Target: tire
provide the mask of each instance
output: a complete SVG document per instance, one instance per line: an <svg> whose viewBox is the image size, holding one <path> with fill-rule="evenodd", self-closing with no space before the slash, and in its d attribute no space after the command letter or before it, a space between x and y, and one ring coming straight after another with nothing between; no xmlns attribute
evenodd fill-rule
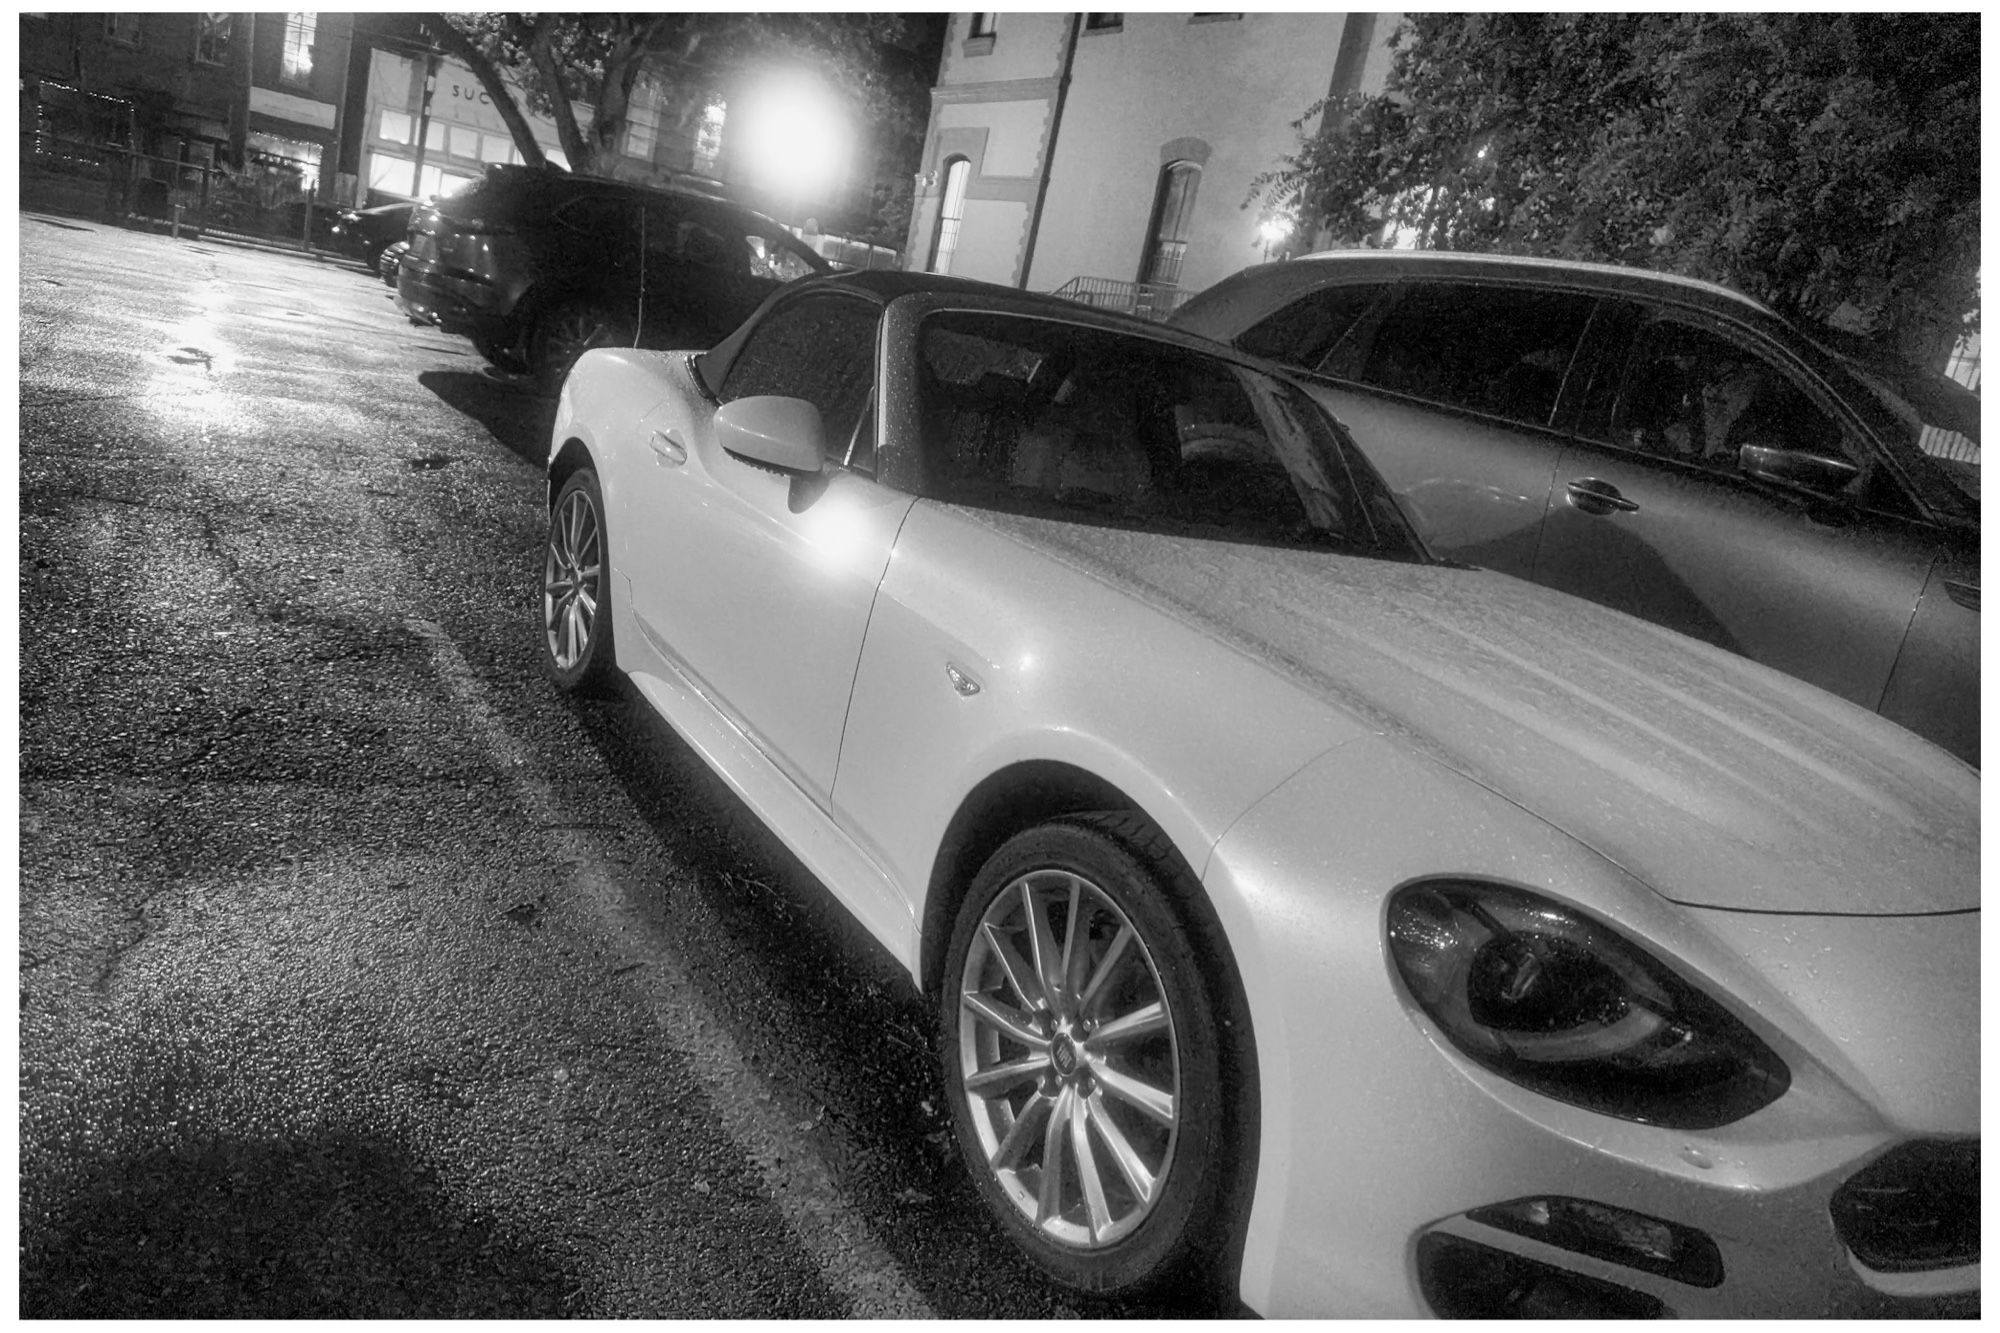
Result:
<svg viewBox="0 0 2000 1333"><path fill-rule="evenodd" d="M1084 815L1043 824L1012 837L989 858L960 906L946 960L940 1011L943 1073L961 1151L982 1195L1008 1234L1043 1271L1071 1287L1094 1293L1129 1293L1205 1274L1225 1213L1233 1158L1224 1143L1228 1109L1217 997L1226 994L1200 956L1169 888L1176 879L1164 856L1142 850L1149 827L1133 816ZM1072 915L1082 925L1084 954L1069 954ZM1031 904L1043 927L1039 946L1029 916Z"/></svg>
<svg viewBox="0 0 2000 1333"><path fill-rule="evenodd" d="M513 343L500 343L487 338L473 337L472 341L475 351L485 360L503 372L514 375L525 374L528 369L527 363Z"/></svg>
<svg viewBox="0 0 2000 1333"><path fill-rule="evenodd" d="M566 298L555 303L538 318L529 339L530 366L538 381L551 393L559 387L576 359L585 351L598 346L631 346L634 336L629 321L600 302L581 298Z"/></svg>
<svg viewBox="0 0 2000 1333"><path fill-rule="evenodd" d="M586 467L573 474L562 487L550 511L541 602L542 655L545 669L559 687L578 694L600 693L610 685L617 672L609 591L611 586L604 504L596 473Z"/></svg>

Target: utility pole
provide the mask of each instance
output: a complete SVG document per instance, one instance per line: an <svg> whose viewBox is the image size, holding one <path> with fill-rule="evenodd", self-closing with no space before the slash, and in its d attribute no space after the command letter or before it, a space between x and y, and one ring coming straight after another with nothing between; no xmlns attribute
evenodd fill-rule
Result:
<svg viewBox="0 0 2000 1333"><path fill-rule="evenodd" d="M422 175L427 149L428 129L436 80L441 61L441 53L434 48L426 53L425 74L415 148L414 175L412 193L413 197L422 197Z"/></svg>

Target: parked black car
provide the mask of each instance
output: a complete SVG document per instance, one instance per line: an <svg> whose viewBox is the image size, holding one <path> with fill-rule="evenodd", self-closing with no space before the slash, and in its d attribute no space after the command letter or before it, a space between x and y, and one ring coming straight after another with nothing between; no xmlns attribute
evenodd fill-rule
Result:
<svg viewBox="0 0 2000 1333"><path fill-rule="evenodd" d="M370 268L375 268L383 251L388 247L405 239L411 216L416 206L414 201L392 203L356 210L343 210L332 227L335 244Z"/></svg>
<svg viewBox="0 0 2000 1333"><path fill-rule="evenodd" d="M829 271L828 264L775 221L701 192L650 188L543 167L494 166L482 180L417 212L400 272L398 303L410 316L468 336L483 356L506 370L530 371L552 388L582 351L595 346L708 347L737 326L783 281Z"/></svg>
<svg viewBox="0 0 2000 1333"><path fill-rule="evenodd" d="M1979 406L1977 396L1938 373L1911 368L1831 331L1805 329L1732 290L1667 274L1585 263L1428 252L1351 251L1250 268L1195 296L1169 322L1312 373L1315 396L1346 423L1435 552L1582 595L1758 660L1882 713L1977 765L1979 757Z"/></svg>

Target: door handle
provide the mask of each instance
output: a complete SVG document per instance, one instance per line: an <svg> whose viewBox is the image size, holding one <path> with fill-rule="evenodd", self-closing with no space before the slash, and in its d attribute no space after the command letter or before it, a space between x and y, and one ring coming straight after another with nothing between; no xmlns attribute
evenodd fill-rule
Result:
<svg viewBox="0 0 2000 1333"><path fill-rule="evenodd" d="M687 455L686 447L672 430L652 432L649 443L661 466L678 466L685 463Z"/></svg>
<svg viewBox="0 0 2000 1333"><path fill-rule="evenodd" d="M1636 513L1640 507L1636 502L1624 498L1615 486L1599 479L1586 477L1567 483L1568 503L1586 513L1602 516L1615 512Z"/></svg>

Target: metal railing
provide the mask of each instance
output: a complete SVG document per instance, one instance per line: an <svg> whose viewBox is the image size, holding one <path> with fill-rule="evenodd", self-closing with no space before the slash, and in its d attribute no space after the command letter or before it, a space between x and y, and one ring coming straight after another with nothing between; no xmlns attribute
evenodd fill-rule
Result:
<svg viewBox="0 0 2000 1333"><path fill-rule="evenodd" d="M98 218L123 225L139 222L308 248L314 241L319 219L314 188L287 171L239 173L200 163L182 162L135 152L116 144L94 144L30 130L21 134L21 207Z"/></svg>
<svg viewBox="0 0 2000 1333"><path fill-rule="evenodd" d="M1180 287L1168 284L1142 283L1092 277L1074 277L1052 294L1095 307L1123 312L1154 320L1165 320L1190 294Z"/></svg>

